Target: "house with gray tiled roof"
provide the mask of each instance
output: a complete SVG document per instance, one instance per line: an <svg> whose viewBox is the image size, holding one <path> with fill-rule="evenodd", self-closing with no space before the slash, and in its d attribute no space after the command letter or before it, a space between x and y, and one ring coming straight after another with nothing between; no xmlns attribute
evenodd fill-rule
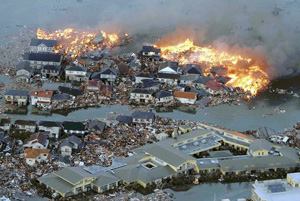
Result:
<svg viewBox="0 0 300 201"><path fill-rule="evenodd" d="M31 79L31 78L33 75L33 70L28 61L23 61L19 63L16 67L16 77L15 75L17 82L22 83L29 83Z"/></svg>
<svg viewBox="0 0 300 201"><path fill-rule="evenodd" d="M25 90L9 90L5 92L5 99L6 103L13 104L17 104L19 106L26 106L28 104L29 100L29 91Z"/></svg>
<svg viewBox="0 0 300 201"><path fill-rule="evenodd" d="M24 56L24 61L28 61L29 62L31 67L37 72L45 65L61 65L62 57L60 54L46 53L25 53Z"/></svg>
<svg viewBox="0 0 300 201"><path fill-rule="evenodd" d="M48 134L44 132L40 132L32 134L29 138L24 141L24 145L23 146L24 148L41 149L46 149L48 147L49 141L48 139L47 141L48 135Z"/></svg>
<svg viewBox="0 0 300 201"><path fill-rule="evenodd" d="M73 135L74 136L70 136L61 142L59 146L59 150L62 156L71 156L73 150L81 150L83 145L81 139Z"/></svg>
<svg viewBox="0 0 300 201"><path fill-rule="evenodd" d="M53 138L58 139L61 133L62 129L62 124L61 122L49 121L40 121L38 124L39 131L49 132L49 138Z"/></svg>
<svg viewBox="0 0 300 201"><path fill-rule="evenodd" d="M132 113L133 124L134 123L150 124L154 123L155 119L155 114L151 112L144 112L140 111L136 111Z"/></svg>
<svg viewBox="0 0 300 201"><path fill-rule="evenodd" d="M164 103L174 100L173 94L171 92L167 91L160 91L156 93L154 97L155 97L155 101L158 103Z"/></svg>
<svg viewBox="0 0 300 201"><path fill-rule="evenodd" d="M46 66L42 66L42 68L41 72L44 77L49 78L58 78L61 74L61 66L59 65L44 65Z"/></svg>
<svg viewBox="0 0 300 201"><path fill-rule="evenodd" d="M130 100L135 102L142 103L148 103L152 101L153 97L152 98L152 94L149 90L145 89L141 89L137 88L133 90L130 93Z"/></svg>
<svg viewBox="0 0 300 201"><path fill-rule="evenodd" d="M65 72L66 80L69 81L85 82L89 79L88 78L87 68L79 66L67 66L65 70Z"/></svg>
<svg viewBox="0 0 300 201"><path fill-rule="evenodd" d="M30 44L30 52L41 53L51 53L53 52L56 45L57 45L57 41L56 40L52 40L40 39L32 38Z"/></svg>

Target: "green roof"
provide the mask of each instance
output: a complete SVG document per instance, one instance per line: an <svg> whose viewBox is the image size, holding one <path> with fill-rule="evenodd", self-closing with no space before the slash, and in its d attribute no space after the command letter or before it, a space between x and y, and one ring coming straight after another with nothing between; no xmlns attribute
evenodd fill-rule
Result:
<svg viewBox="0 0 300 201"><path fill-rule="evenodd" d="M63 179L74 185L83 179L89 177L93 177L95 176L91 174L84 170L83 168L79 167L68 167L54 173L56 174L56 175L62 179Z"/></svg>
<svg viewBox="0 0 300 201"><path fill-rule="evenodd" d="M38 182L39 181L55 190L60 192L60 193L64 194L72 190L73 189L73 185L69 183L58 177L55 173L51 173L51 174L38 178Z"/></svg>
<svg viewBox="0 0 300 201"><path fill-rule="evenodd" d="M260 157L250 157L237 159L219 160L219 164L221 168L224 172L231 172L240 171L255 170L266 169L281 168L294 167L300 163L283 156L262 156Z"/></svg>
<svg viewBox="0 0 300 201"><path fill-rule="evenodd" d="M102 172L98 175L96 176L100 177L96 179L93 183L93 185L100 187L120 181L120 179L114 176L112 173L108 172Z"/></svg>
<svg viewBox="0 0 300 201"><path fill-rule="evenodd" d="M131 183L139 180L145 183L149 183L162 178L170 176L175 174L177 173L173 169L168 166L158 166L154 168L150 169L146 168L141 165L133 164L134 165L130 165L114 170L115 174L118 178L120 178L127 183Z"/></svg>
<svg viewBox="0 0 300 201"><path fill-rule="evenodd" d="M173 147L169 146L162 146L165 144L159 143L154 143L138 148L137 149L140 154L142 150L145 154L151 155L171 165L176 167L184 163L188 160L194 160L194 158L185 153L180 151ZM134 150L133 150L134 152L136 151Z"/></svg>

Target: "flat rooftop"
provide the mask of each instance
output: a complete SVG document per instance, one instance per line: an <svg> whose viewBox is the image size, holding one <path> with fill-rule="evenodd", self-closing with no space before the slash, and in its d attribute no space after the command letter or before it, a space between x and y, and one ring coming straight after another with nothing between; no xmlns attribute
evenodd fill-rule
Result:
<svg viewBox="0 0 300 201"><path fill-rule="evenodd" d="M287 175L297 183L300 182L300 173L290 173Z"/></svg>
<svg viewBox="0 0 300 201"><path fill-rule="evenodd" d="M267 180L269 181L258 182L260 183L253 184L254 190L253 190L262 200L273 201L282 201L299 200L300 191L300 187L293 188L290 186L286 180Z"/></svg>

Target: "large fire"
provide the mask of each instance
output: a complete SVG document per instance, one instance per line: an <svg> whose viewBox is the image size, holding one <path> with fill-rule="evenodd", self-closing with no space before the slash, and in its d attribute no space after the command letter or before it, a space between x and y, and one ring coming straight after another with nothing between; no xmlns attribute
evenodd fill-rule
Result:
<svg viewBox="0 0 300 201"><path fill-rule="evenodd" d="M102 50L105 45L108 49L109 48L113 47L118 44L119 40L118 35L114 33L112 34L108 34L101 30L101 35L97 34L97 32L87 32L75 30L71 28L69 28L62 30L57 30L53 32L48 32L37 28L37 39L46 39L51 40L49 39L57 40L58 44L55 48L55 53L64 53L72 57L76 57L83 53L85 53L91 50L98 50L96 49ZM100 37L97 42L92 41L97 38Z"/></svg>
<svg viewBox="0 0 300 201"><path fill-rule="evenodd" d="M221 66L227 69L227 75L225 75L231 79L226 83L227 86L236 87L242 88L245 92L249 92L253 95L256 95L259 90L267 86L269 82L269 79L267 74L260 66L251 64L253 63L251 58L246 58L239 55L232 55L228 53L219 51L210 46L206 47L202 47L194 45L193 41L188 39L184 42L173 46L160 46L161 52L161 57L167 60L177 61L181 64L189 64L193 63L197 64L201 64L205 66L205 75L209 74L211 69L217 66ZM240 62L246 63L246 67L241 67Z"/></svg>

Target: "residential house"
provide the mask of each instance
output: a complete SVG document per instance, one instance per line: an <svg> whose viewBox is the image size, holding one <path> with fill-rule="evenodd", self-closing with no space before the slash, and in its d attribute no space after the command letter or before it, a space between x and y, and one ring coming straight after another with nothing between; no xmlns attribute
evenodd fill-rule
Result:
<svg viewBox="0 0 300 201"><path fill-rule="evenodd" d="M53 138L58 139L61 133L62 129L62 124L61 122L49 121L40 121L38 124L39 131L48 132L49 134L49 138Z"/></svg>
<svg viewBox="0 0 300 201"><path fill-rule="evenodd" d="M99 73L100 79L101 80L105 81L114 82L116 79L118 74L118 70L116 69L105 67L104 68L103 67ZM94 75L92 78L93 80Z"/></svg>
<svg viewBox="0 0 300 201"><path fill-rule="evenodd" d="M100 121L96 120L91 120L91 122L89 124L89 130L94 131L98 131L103 132L107 126L105 122Z"/></svg>
<svg viewBox="0 0 300 201"><path fill-rule="evenodd" d="M61 74L61 66L57 65L58 66L52 65L44 65L46 66L42 66L42 71L41 69L42 76L46 77L47 78L58 78Z"/></svg>
<svg viewBox="0 0 300 201"><path fill-rule="evenodd" d="M148 79L146 80L152 80L154 79L154 75L151 73L143 72L139 72L135 74L135 83L142 83L142 80Z"/></svg>
<svg viewBox="0 0 300 201"><path fill-rule="evenodd" d="M192 82L192 86L198 89L206 89L206 83L211 80L212 80L212 78L203 76L200 76L199 78Z"/></svg>
<svg viewBox="0 0 300 201"><path fill-rule="evenodd" d="M62 141L60 144L59 149L60 152L63 157L66 156L71 156L73 150L81 150L83 146L81 139L73 135L74 136L70 136Z"/></svg>
<svg viewBox="0 0 300 201"><path fill-rule="evenodd" d="M33 74L33 70L31 66L30 67L30 63L26 61L23 61L19 63L16 67L16 75L15 77L18 83L30 83L31 78Z"/></svg>
<svg viewBox="0 0 300 201"><path fill-rule="evenodd" d="M142 56L147 57L159 59L160 58L160 54L161 50L157 48L156 48L153 46L143 46L143 47L140 53L141 53Z"/></svg>
<svg viewBox="0 0 300 201"><path fill-rule="evenodd" d="M133 89L135 90L131 91L130 96L130 100L132 101L144 103L148 103L152 101L153 98L150 91L145 89Z"/></svg>
<svg viewBox="0 0 300 201"><path fill-rule="evenodd" d="M141 81L143 82L139 84L138 87L141 88L149 90L154 91L158 90L160 87L160 83L158 81L154 80L145 79Z"/></svg>
<svg viewBox="0 0 300 201"><path fill-rule="evenodd" d="M1 118L0 121L0 129L4 131L9 131L9 130L11 126L11 122L10 118Z"/></svg>
<svg viewBox="0 0 300 201"><path fill-rule="evenodd" d="M157 92L154 97L155 97L155 101L158 103L164 103L169 102L174 100L173 94L171 92L165 91L159 91L161 92Z"/></svg>
<svg viewBox="0 0 300 201"><path fill-rule="evenodd" d="M269 151L270 152L272 148L272 144L268 141L264 139L258 139L254 141L250 143L250 144L248 152L253 156L265 156L269 155Z"/></svg>
<svg viewBox="0 0 300 201"><path fill-rule="evenodd" d="M51 104L51 100L53 93L53 91L40 90L38 91L33 91L30 93L31 97L31 104L34 106L49 106Z"/></svg>
<svg viewBox="0 0 300 201"><path fill-rule="evenodd" d="M158 70L158 73L174 74L178 74L178 62L175 62L170 61L162 63L161 63Z"/></svg>
<svg viewBox="0 0 300 201"><path fill-rule="evenodd" d="M9 90L5 92L5 99L6 103L13 104L17 104L19 106L26 106L28 104L29 98L29 91L25 90Z"/></svg>
<svg viewBox="0 0 300 201"><path fill-rule="evenodd" d="M201 65L191 64L187 64L185 68L184 69L184 74L195 74L201 76L203 75L203 72L200 66Z"/></svg>
<svg viewBox="0 0 300 201"><path fill-rule="evenodd" d="M60 93L62 94L66 94L74 97L80 96L84 94L84 91L81 89L74 88L62 86L59 86L58 88Z"/></svg>
<svg viewBox="0 0 300 201"><path fill-rule="evenodd" d="M26 149L24 150L25 156L25 161L27 165L33 166L37 165L37 164L42 162L46 162L50 160L50 150L48 149Z"/></svg>
<svg viewBox="0 0 300 201"><path fill-rule="evenodd" d="M114 176L113 171L93 171L87 168L83 167L67 167L61 170L38 178L38 181L42 184L51 189L59 195L63 197L66 197L82 193L83 192L87 192L93 190L98 193L102 193L116 188L120 183L118 177Z"/></svg>
<svg viewBox="0 0 300 201"><path fill-rule="evenodd" d="M49 65L59 66L61 65L62 57L60 54L46 53L25 53L24 56L24 61L28 61L29 62L31 67L37 72L39 72L42 67L42 66Z"/></svg>
<svg viewBox="0 0 300 201"><path fill-rule="evenodd" d="M64 121L62 125L63 125L64 132L67 134L72 135L72 134L79 135L84 135L86 132L86 126L81 122L65 121Z"/></svg>
<svg viewBox="0 0 300 201"><path fill-rule="evenodd" d="M88 69L83 67L77 66L67 66L65 70L65 72L66 80L69 81L86 82L88 79L87 70Z"/></svg>
<svg viewBox="0 0 300 201"><path fill-rule="evenodd" d="M91 92L99 92L100 90L100 81L92 80L88 80L86 84L86 91Z"/></svg>
<svg viewBox="0 0 300 201"><path fill-rule="evenodd" d="M173 85L177 85L178 83L179 75L177 74L172 74L162 73L158 73L157 75L157 79L158 79L160 83L164 83Z"/></svg>
<svg viewBox="0 0 300 201"><path fill-rule="evenodd" d="M55 46L57 45L57 41L55 40L38 39L34 39L36 38L32 39L31 38L30 48L30 52L39 53L50 53L54 52Z"/></svg>
<svg viewBox="0 0 300 201"><path fill-rule="evenodd" d="M133 124L134 123L150 124L154 123L155 119L155 114L151 112L146 112L136 111L132 113Z"/></svg>
<svg viewBox="0 0 300 201"><path fill-rule="evenodd" d="M180 75L180 79L178 80L180 80L180 84L192 85L192 84L195 80L199 79L200 75L198 74L187 74L183 75Z"/></svg>
<svg viewBox="0 0 300 201"><path fill-rule="evenodd" d="M173 94L175 99L181 102L182 103L194 104L196 102L197 98L197 94L192 92L187 92L175 91Z"/></svg>
<svg viewBox="0 0 300 201"><path fill-rule="evenodd" d="M37 126L35 121L27 120L16 120L14 124L14 127L19 130L22 130L33 133L36 131Z"/></svg>
<svg viewBox="0 0 300 201"><path fill-rule="evenodd" d="M214 80L210 80L205 83L206 89L206 91L210 93L211 94L215 95L224 93L225 92L225 88L220 84Z"/></svg>
<svg viewBox="0 0 300 201"><path fill-rule="evenodd" d="M48 147L49 141L48 139L47 141L48 135L48 133L43 132L40 132L32 134L29 138L24 141L23 147L26 149L26 148L39 149L46 149Z"/></svg>

